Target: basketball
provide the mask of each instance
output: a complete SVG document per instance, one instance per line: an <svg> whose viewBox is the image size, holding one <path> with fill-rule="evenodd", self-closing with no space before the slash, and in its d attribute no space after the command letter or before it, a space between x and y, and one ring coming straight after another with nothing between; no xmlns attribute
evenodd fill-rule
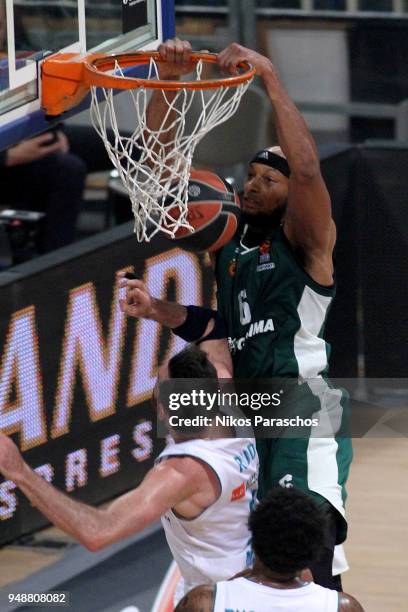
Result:
<svg viewBox="0 0 408 612"><path fill-rule="evenodd" d="M223 178L208 170L192 170L190 176L188 187L188 221L194 229L194 233L183 227L177 230L175 236L172 240L180 247L187 250L197 252L214 252L221 248L233 237L238 225L240 213L239 197L234 188ZM175 217L180 211L170 209L169 214Z"/></svg>

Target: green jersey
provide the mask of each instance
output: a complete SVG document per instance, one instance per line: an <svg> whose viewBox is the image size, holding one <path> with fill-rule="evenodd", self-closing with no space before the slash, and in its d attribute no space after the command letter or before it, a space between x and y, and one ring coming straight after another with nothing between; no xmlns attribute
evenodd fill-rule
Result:
<svg viewBox="0 0 408 612"><path fill-rule="evenodd" d="M316 430L301 438L282 437L269 439L257 439L257 447L260 458L260 498L275 485L295 486L309 493L321 504L328 500L339 513L338 542L344 541L346 533L344 503L346 496L345 486L352 457L351 439L336 436L347 414L347 395L340 389L334 389L326 378L328 367L329 347L323 338L325 323L335 292L335 286L326 287L318 284L303 269L284 234L283 228L279 227L260 243L252 232L238 234L219 252L216 266L218 310L226 322L234 368L234 376L238 379L294 378L303 383L296 394L287 396L284 407L289 413L292 408L306 414L320 414L322 423L333 423L333 430L324 431L321 438Z"/></svg>
<svg viewBox="0 0 408 612"><path fill-rule="evenodd" d="M234 375L238 378L253 378L290 376L314 377L327 371L329 347L322 337L328 312L335 293L335 287L324 287L318 284L305 272L296 259L282 229L278 228L269 239L251 248L245 245L245 235L242 241L238 235L221 250L217 263L218 309L227 324L230 345L234 366Z"/></svg>

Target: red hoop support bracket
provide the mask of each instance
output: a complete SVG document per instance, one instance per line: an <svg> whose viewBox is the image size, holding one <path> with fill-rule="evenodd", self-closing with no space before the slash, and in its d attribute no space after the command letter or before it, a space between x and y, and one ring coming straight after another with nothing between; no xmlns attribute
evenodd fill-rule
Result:
<svg viewBox="0 0 408 612"><path fill-rule="evenodd" d="M229 77L198 81L178 81L156 80L141 78L134 78L105 74L110 70L114 70L118 63L122 69L138 66L148 65L151 59L158 63L165 63L158 52L134 52L119 54L92 54L85 56L73 53L62 53L54 55L43 61L41 69L42 95L42 108L47 115L58 115L78 105L86 96L92 86L96 86L121 90L143 87L150 89L164 90L197 89L213 89L223 87L235 87L251 79L255 74L255 69L245 62L240 63L238 68L244 72ZM191 58L192 64L196 64L201 60L208 63L218 63L217 55L209 53L192 53Z"/></svg>

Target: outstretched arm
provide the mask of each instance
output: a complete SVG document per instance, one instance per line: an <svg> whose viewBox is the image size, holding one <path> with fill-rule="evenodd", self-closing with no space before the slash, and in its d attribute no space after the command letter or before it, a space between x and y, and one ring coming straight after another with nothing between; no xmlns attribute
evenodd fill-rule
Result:
<svg viewBox="0 0 408 612"><path fill-rule="evenodd" d="M117 274L120 279L120 287L126 289L126 294L125 298L119 300L119 304L122 311L127 315L136 318L143 318L153 320L164 326L172 329L180 326L185 322L187 315L187 308L184 306L175 302L169 302L158 299L151 296L145 284L140 279L127 279L124 271Z"/></svg>
<svg viewBox="0 0 408 612"><path fill-rule="evenodd" d="M183 75L192 72L194 66L190 61L192 50L190 42L175 38L159 44L158 51L163 61L157 64L159 76L160 80L168 80L177 81ZM162 121L168 110L168 105L163 95L161 90L154 90L147 111L147 125L154 131L158 130L161 126ZM166 96L167 100L172 101L176 94L176 90L166 90Z"/></svg>
<svg viewBox="0 0 408 612"><path fill-rule="evenodd" d="M61 492L41 477L26 464L13 441L0 432L0 473L18 486L34 506L54 524L90 550L94 552L123 538L139 532L157 520L168 510L197 492L197 484L200 480L195 471L201 468L196 462L186 459L172 459L159 464L150 470L139 487L121 496L104 508L96 508L84 503L77 501Z"/></svg>
<svg viewBox="0 0 408 612"><path fill-rule="evenodd" d="M289 182L288 205L285 220L285 233L294 248L301 249L305 257L307 271L319 281L330 280L332 269L331 257L335 239L335 228L332 219L330 198L321 174L318 154L315 142L303 118L283 86L275 68L269 59L251 50L234 43L219 54L221 68L231 73L235 72L238 62L247 61L252 64L263 81L274 111L276 128L280 146L287 159L291 172Z"/></svg>
<svg viewBox="0 0 408 612"><path fill-rule="evenodd" d="M180 304L163 301L153 297L149 293L145 284L140 279L127 279L124 272L117 273L121 279L120 286L126 288L126 298L119 300L121 311L134 318L145 318L153 320L166 327L173 329L178 328L186 322L188 312L187 307ZM210 360L216 368L219 378L232 378L232 363L225 331L225 337L219 337L201 341L200 346L208 355ZM205 338L213 331L215 324L214 318L210 318L207 324L203 325L202 331L197 338L198 342L201 338ZM200 312L199 306L196 311ZM203 307L202 312L206 311Z"/></svg>
<svg viewBox="0 0 408 612"><path fill-rule="evenodd" d="M172 154L171 145L174 138L176 113L171 106L178 92L170 89L165 91L159 90L154 90L148 105L146 115L146 122L149 130L143 135L153 153L159 153L160 151L166 155ZM160 80L175 81L179 80L180 76L191 73L195 66L190 62L190 58L192 51L190 42L175 38L160 44L158 48L161 57L164 61L157 63L158 71ZM151 133L158 135L158 142L154 142L156 137L150 138ZM151 162L155 161L154 154L153 156Z"/></svg>

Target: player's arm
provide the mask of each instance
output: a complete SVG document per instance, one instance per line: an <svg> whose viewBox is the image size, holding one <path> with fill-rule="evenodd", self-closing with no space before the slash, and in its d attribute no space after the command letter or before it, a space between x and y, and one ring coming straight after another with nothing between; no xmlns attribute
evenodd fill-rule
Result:
<svg viewBox="0 0 408 612"><path fill-rule="evenodd" d="M232 378L232 363L227 338L227 331L225 325L217 312L210 309L199 307L187 307L176 303L163 301L153 297L149 293L144 283L138 279L126 279L123 272L119 273L121 287L126 287L126 297L119 300L121 311L131 317L151 319L171 329L179 336L189 342L197 342L206 353L216 369L219 378Z"/></svg>
<svg viewBox="0 0 408 612"><path fill-rule="evenodd" d="M232 376L232 363L228 346L226 327L217 312L206 308L198 307L187 307L177 303L163 301L151 296L143 282L138 279L126 279L124 271L117 274L121 280L119 285L126 288L126 297L119 300L120 308L126 315L138 318L145 318L153 320L166 327L170 328L178 335L189 342L199 342L200 346L208 355L210 360L217 369L219 378L228 378Z"/></svg>
<svg viewBox="0 0 408 612"><path fill-rule="evenodd" d="M124 298L119 300L119 304L122 311L128 316L136 318L143 318L152 320L166 327L173 329L185 323L187 316L187 307L175 302L169 302L158 299L151 296L145 284L140 279L129 279L125 277L126 272L119 272L118 275L120 282L119 286L126 289L126 294Z"/></svg>
<svg viewBox="0 0 408 612"><path fill-rule="evenodd" d="M165 97L162 90L153 90L152 95L147 108L146 122L149 129L145 136L147 144L149 141L149 134L152 132L160 134L159 139L161 145L166 145L168 142L171 147L171 142L174 138L174 125L175 113L169 110L169 104L173 101L177 94L177 90L166 90ZM180 76L191 73L194 67L190 60L192 49L190 43L176 37L159 44L158 51L165 62L157 62L158 71L160 80L175 81L179 80ZM150 147L154 153L155 147L153 140Z"/></svg>
<svg viewBox="0 0 408 612"><path fill-rule="evenodd" d="M339 595L339 612L364 612L364 609L356 599L347 593L341 592Z"/></svg>
<svg viewBox="0 0 408 612"><path fill-rule="evenodd" d="M214 608L215 590L215 586L203 585L193 589L183 597L176 607L174 612L212 612Z"/></svg>
<svg viewBox="0 0 408 612"><path fill-rule="evenodd" d="M135 533L139 532L160 518L167 510L196 493L199 480L196 472L201 468L197 463L186 458L169 459L150 470L139 487L121 496L104 508L96 508L76 500L59 491L40 476L26 464L14 442L4 434L0 433L0 473L17 485L35 507L41 512L56 526L68 534L91 551L96 551Z"/></svg>
<svg viewBox="0 0 408 612"><path fill-rule="evenodd" d="M21 142L7 150L5 154L5 166L10 167L28 164L41 159L53 153L60 152L66 152L66 139L61 135L55 142L52 132L48 131L33 138Z"/></svg>
<svg viewBox="0 0 408 612"><path fill-rule="evenodd" d="M321 174L319 158L315 142L303 118L281 83L278 75L271 61L258 53L234 43L219 54L220 65L225 71L233 72L240 61L246 60L255 67L258 75L262 78L273 107L278 138L279 143L287 159L291 172L289 183L288 205L285 223L285 232L293 247L302 249L306 257L306 266L312 269L317 255L331 257L334 244L335 228L332 218L330 197Z"/></svg>

